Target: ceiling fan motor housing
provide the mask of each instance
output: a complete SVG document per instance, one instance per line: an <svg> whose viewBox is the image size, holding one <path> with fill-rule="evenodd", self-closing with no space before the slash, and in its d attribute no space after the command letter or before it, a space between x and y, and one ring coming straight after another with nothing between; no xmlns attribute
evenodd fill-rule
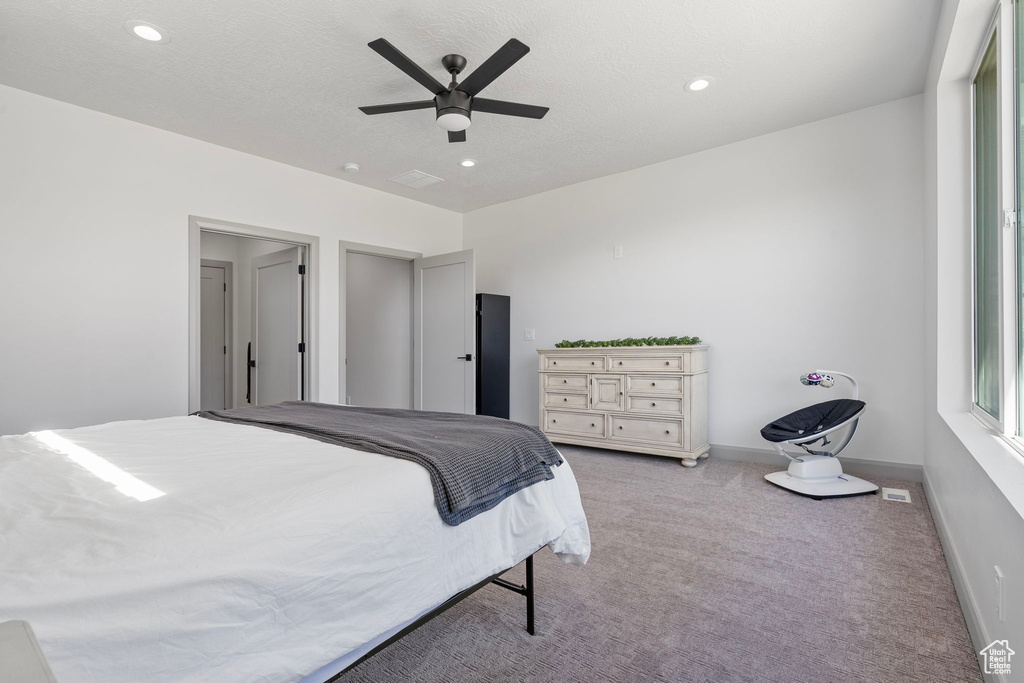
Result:
<svg viewBox="0 0 1024 683"><path fill-rule="evenodd" d="M437 95L435 99L437 111L437 117L447 114L460 114L470 118L471 116L471 96L460 90L455 89L443 92Z"/></svg>

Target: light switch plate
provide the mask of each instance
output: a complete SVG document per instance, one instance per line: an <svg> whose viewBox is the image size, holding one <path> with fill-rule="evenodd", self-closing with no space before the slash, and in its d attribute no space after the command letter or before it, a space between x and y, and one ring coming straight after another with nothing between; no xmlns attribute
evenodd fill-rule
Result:
<svg viewBox="0 0 1024 683"><path fill-rule="evenodd" d="M529 341L534 341L536 337L535 336L535 329L524 329L524 340Z"/></svg>
<svg viewBox="0 0 1024 683"><path fill-rule="evenodd" d="M613 259L619 259L623 258L623 245L616 245L613 250Z"/></svg>

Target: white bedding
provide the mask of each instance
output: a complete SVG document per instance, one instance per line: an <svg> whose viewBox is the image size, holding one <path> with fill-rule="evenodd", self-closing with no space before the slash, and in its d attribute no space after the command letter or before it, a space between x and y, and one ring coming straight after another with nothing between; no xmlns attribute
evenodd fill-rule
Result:
<svg viewBox="0 0 1024 683"><path fill-rule="evenodd" d="M546 543L569 564L586 563L590 550L589 532L569 463L554 469L556 477L523 490L494 508L455 528L443 524L435 507L427 472L412 462L355 451L288 434L189 416L0 438L0 621L19 618L30 622L58 680L62 683L164 681L295 681L492 574L517 563ZM124 482L122 474L97 470L106 460L138 480ZM141 501L129 496L141 484Z"/></svg>

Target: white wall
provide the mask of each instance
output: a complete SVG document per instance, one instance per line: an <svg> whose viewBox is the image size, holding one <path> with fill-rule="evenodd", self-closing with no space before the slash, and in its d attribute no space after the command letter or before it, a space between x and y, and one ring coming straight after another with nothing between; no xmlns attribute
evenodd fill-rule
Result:
<svg viewBox="0 0 1024 683"><path fill-rule="evenodd" d="M188 408L188 215L194 215L320 236L319 378L322 401L336 401L338 396L338 239L435 254L461 249L461 215L448 211L0 85L0 361L0 433L82 425L112 420L184 414Z"/></svg>
<svg viewBox="0 0 1024 683"><path fill-rule="evenodd" d="M758 429L784 412L841 394L801 386L798 375L821 366L857 375L869 410L848 453L855 457L911 464L921 463L923 303L923 201L922 98L918 96L472 212L464 216L465 247L475 249L479 291L512 296L512 418L534 424L538 422L537 350L563 339L601 339L634 336L698 335L710 345L710 439L712 444L765 448ZM536 328L537 342L523 342L523 328ZM613 260L613 246L622 244L625 258Z"/></svg>
<svg viewBox="0 0 1024 683"><path fill-rule="evenodd" d="M971 132L969 76L995 8L995 0L946 0L939 24L925 96L926 210L925 264L926 268L926 364L925 481L927 494L975 646L979 650L996 638L1024 643L1024 494L1024 460L968 413L971 400ZM1004 621L996 612L994 566L999 566L1005 576ZM1015 664L1016 676L1004 680L1024 680Z"/></svg>

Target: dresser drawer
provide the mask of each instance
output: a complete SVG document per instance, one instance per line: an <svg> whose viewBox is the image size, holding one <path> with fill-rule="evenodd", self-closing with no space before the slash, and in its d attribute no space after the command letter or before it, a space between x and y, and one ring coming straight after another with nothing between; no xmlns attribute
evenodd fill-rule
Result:
<svg viewBox="0 0 1024 683"><path fill-rule="evenodd" d="M640 396L633 394L626 397L626 411L638 413L653 413L677 416L683 416L683 399L679 397L647 396Z"/></svg>
<svg viewBox="0 0 1024 683"><path fill-rule="evenodd" d="M543 374L544 388L546 389L572 391L587 391L589 387L589 383L588 376L584 374Z"/></svg>
<svg viewBox="0 0 1024 683"><path fill-rule="evenodd" d="M683 419L675 419L645 418L621 415L611 415L611 438L615 440L648 443L654 443L682 447L683 443Z"/></svg>
<svg viewBox="0 0 1024 683"><path fill-rule="evenodd" d="M610 356L610 371L666 371L677 372L683 370L683 361L681 356L648 356L644 355L630 356Z"/></svg>
<svg viewBox="0 0 1024 683"><path fill-rule="evenodd" d="M605 415L549 410L545 412L545 423L544 428L545 432L587 436L599 438L605 437Z"/></svg>
<svg viewBox="0 0 1024 683"><path fill-rule="evenodd" d="M562 356L546 355L544 359L543 369L551 371L579 371L583 370L588 371L604 371L606 368L606 356L581 355L577 356L569 355Z"/></svg>
<svg viewBox="0 0 1024 683"><path fill-rule="evenodd" d="M585 410L589 408L589 394L582 393L545 392L545 396L544 401L545 407L556 408L579 408Z"/></svg>
<svg viewBox="0 0 1024 683"><path fill-rule="evenodd" d="M683 378L679 376L639 375L628 375L627 390L631 393L660 394L683 394Z"/></svg>

